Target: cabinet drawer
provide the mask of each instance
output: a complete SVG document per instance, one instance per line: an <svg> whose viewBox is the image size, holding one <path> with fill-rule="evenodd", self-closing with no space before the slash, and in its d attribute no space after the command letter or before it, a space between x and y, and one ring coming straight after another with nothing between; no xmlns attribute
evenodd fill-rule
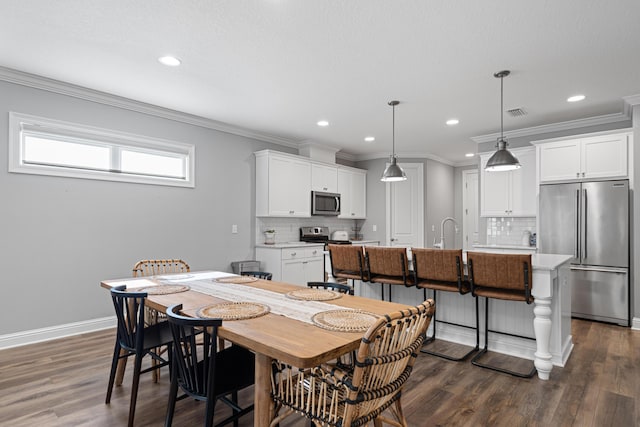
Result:
<svg viewBox="0 0 640 427"><path fill-rule="evenodd" d="M324 251L323 247L319 246L318 247L308 248L305 249L305 257L309 258L318 257L322 257Z"/></svg>
<svg viewBox="0 0 640 427"><path fill-rule="evenodd" d="M306 249L301 247L297 247L293 248L287 249L282 249L282 251L281 256L282 260L288 260L292 259L305 258L306 256L306 252L305 254Z"/></svg>

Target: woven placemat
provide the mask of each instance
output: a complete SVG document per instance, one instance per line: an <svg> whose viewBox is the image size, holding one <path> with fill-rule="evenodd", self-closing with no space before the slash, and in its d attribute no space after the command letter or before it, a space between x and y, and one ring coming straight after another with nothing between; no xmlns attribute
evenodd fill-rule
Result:
<svg viewBox="0 0 640 427"><path fill-rule="evenodd" d="M258 278L251 276L233 276L229 277L226 277L214 279L214 281L222 283L233 283L238 284L255 282L255 281L259 280Z"/></svg>
<svg viewBox="0 0 640 427"><path fill-rule="evenodd" d="M313 323L321 328L333 331L348 332L366 332L372 324L380 317L376 314L357 310L330 310L315 314L312 318Z"/></svg>
<svg viewBox="0 0 640 427"><path fill-rule="evenodd" d="M285 294L286 297L297 300L318 301L324 301L337 299L343 296L338 292L332 290L324 289L300 289L298 290L291 291Z"/></svg>
<svg viewBox="0 0 640 427"><path fill-rule="evenodd" d="M227 303L221 303L203 307L196 311L197 316L203 318L219 318L225 320L239 320L255 318L262 316L270 312L269 306L261 304L248 302L229 302Z"/></svg>
<svg viewBox="0 0 640 427"><path fill-rule="evenodd" d="M149 295L160 295L177 293L189 291L190 287L186 285L157 285L155 286L151 286L140 288L132 288L127 291L134 292L145 292Z"/></svg>

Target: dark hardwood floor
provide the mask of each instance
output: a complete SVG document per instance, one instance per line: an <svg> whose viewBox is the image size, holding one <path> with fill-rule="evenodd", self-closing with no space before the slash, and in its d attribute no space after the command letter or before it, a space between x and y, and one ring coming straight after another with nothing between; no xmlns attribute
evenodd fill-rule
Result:
<svg viewBox="0 0 640 427"><path fill-rule="evenodd" d="M473 366L468 362L451 362L421 353L403 396L403 406L410 426L640 426L640 332L616 326L580 320L572 320L572 331L575 348L565 368L554 368L549 381L520 379ZM111 404L105 406L104 401L115 331L110 330L0 351L0 426L126 426L131 379L129 368L123 386L115 388ZM136 426L160 426L164 424L168 387L168 373L165 369L159 383L153 383L150 374L142 376L136 414ZM191 399L178 402L174 426L197 426L202 424L204 405ZM306 426L305 421L292 415L282 426ZM241 421L241 426L253 426L253 420L251 414ZM252 388L241 395L243 401L252 399ZM226 415L226 408L219 403L220 416Z"/></svg>

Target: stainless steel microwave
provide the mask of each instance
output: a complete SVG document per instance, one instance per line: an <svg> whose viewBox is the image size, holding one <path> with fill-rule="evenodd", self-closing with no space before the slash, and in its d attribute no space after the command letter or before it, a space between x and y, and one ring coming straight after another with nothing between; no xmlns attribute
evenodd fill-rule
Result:
<svg viewBox="0 0 640 427"><path fill-rule="evenodd" d="M312 201L311 199L312 207L312 215L335 216L339 215L341 205L340 194L314 191L311 192Z"/></svg>

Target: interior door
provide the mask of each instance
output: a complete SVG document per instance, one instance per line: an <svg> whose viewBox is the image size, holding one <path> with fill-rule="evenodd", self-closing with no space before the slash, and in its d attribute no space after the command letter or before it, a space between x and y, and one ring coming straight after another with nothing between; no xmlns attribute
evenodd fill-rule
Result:
<svg viewBox="0 0 640 427"><path fill-rule="evenodd" d="M406 173L407 180L393 183L386 183L387 209L387 246L424 247L424 228L423 177L423 163L407 163L400 165Z"/></svg>
<svg viewBox="0 0 640 427"><path fill-rule="evenodd" d="M462 246L464 250L472 249L474 244L479 244L479 214L478 216L479 203L478 192L479 194L478 170L465 170L463 173L463 239Z"/></svg>

